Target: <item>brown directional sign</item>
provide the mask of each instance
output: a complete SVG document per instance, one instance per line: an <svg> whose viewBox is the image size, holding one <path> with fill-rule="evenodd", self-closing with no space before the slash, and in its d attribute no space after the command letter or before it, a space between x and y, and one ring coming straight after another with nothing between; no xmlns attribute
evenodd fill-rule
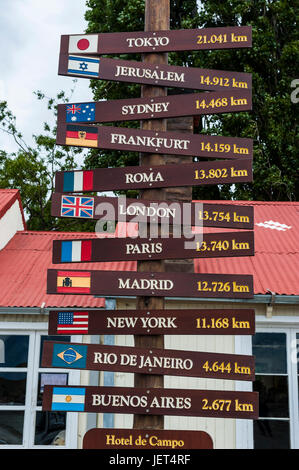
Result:
<svg viewBox="0 0 299 470"><path fill-rule="evenodd" d="M106 58L89 57L82 55L78 55L60 54L58 74L61 75L72 76L90 79L95 79L142 84L198 90L218 91L223 90L246 90L248 91L252 89L252 75L247 73L218 70L205 69L189 67L155 64Z"/></svg>
<svg viewBox="0 0 299 470"><path fill-rule="evenodd" d="M86 334L93 335L104 334L127 335L131 334L146 335L159 335L163 334L172 335L251 335L255 334L255 313L254 309L170 309L165 310L76 310L65 310L49 311L48 335L76 335Z"/></svg>
<svg viewBox="0 0 299 470"><path fill-rule="evenodd" d="M100 413L116 413L133 414L195 416L221 418L258 419L258 392L244 392L213 390L193 390L171 389L118 387L78 386L68 386L64 387L51 385L45 385L44 389L42 411L76 411Z"/></svg>
<svg viewBox="0 0 299 470"><path fill-rule="evenodd" d="M136 98L94 102L86 102L63 104L58 104L58 126L62 123L85 123L89 124L119 121L126 121L176 117L226 113L227 112L236 112L251 109L251 97L248 91L235 93L236 89L234 92L210 92L208 96L204 93L196 93L172 95L164 97Z"/></svg>
<svg viewBox="0 0 299 470"><path fill-rule="evenodd" d="M108 449L115 450L126 449L158 450L162 449L166 450L195 449L213 449L213 441L209 434L203 431L173 430L163 430L119 429L108 429L92 428L84 435L83 442L83 449Z"/></svg>
<svg viewBox="0 0 299 470"><path fill-rule="evenodd" d="M52 260L53 264L113 261L132 260L138 260L202 258L223 257L250 256L254 256L254 231L239 231L241 232L213 233L208 233L193 235L193 238L168 236L167 238L160 237L158 238L96 238L69 240L54 240L53 245Z"/></svg>
<svg viewBox="0 0 299 470"><path fill-rule="evenodd" d="M251 47L252 43L252 30L251 26L242 26L240 27L227 27L198 29L176 30L165 30L149 32L132 32L106 33L79 35L62 35L61 39L60 52L64 54L82 54L93 55L131 53L179 51L196 50L225 49Z"/></svg>
<svg viewBox="0 0 299 470"><path fill-rule="evenodd" d="M47 294L82 294L108 296L112 295L125 296L187 297L230 298L253 298L253 275L235 274L231 275L227 274L191 273L159 273L155 272L147 273L115 271L100 271L92 270L88 271L72 270L64 270L48 269L47 274Z"/></svg>
<svg viewBox="0 0 299 470"><path fill-rule="evenodd" d="M92 192L113 190L132 189L149 189L165 187L184 186L197 186L213 184L224 184L244 182L253 182L252 159L235 159L237 160L205 161L197 163L188 163L179 166L175 164L163 165L150 167L142 166L111 168L98 168L91 170L86 170L64 171L56 172L55 183L55 191L61 193Z"/></svg>
<svg viewBox="0 0 299 470"><path fill-rule="evenodd" d="M148 349L131 347L57 342L45 341L43 346L42 367L69 368L73 369L137 373L191 377L198 377L220 379L253 381L255 377L255 362L253 356L190 351L181 351L166 349Z"/></svg>
<svg viewBox="0 0 299 470"><path fill-rule="evenodd" d="M254 215L253 206L230 204L215 204L195 202L191 203L185 203L162 201L154 201L133 199L122 197L79 196L59 193L53 193L51 203L51 216L93 219L100 219L104 221L142 222L168 224L173 225L184 225L242 229L253 230L253 217Z"/></svg>
<svg viewBox="0 0 299 470"><path fill-rule="evenodd" d="M57 128L56 144L64 146L68 145L78 147L109 149L150 153L201 156L211 158L245 158L252 157L253 149L253 143L252 139L239 138L193 134L192 135L174 132L162 132L147 130L124 128L108 126L96 126L77 124L68 124L60 123Z"/></svg>

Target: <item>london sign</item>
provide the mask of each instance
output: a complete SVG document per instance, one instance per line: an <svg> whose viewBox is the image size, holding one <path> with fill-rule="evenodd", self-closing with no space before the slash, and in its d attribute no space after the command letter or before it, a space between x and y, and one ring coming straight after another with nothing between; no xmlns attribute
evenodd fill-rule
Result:
<svg viewBox="0 0 299 470"><path fill-rule="evenodd" d="M252 206L232 204L214 204L197 202L187 203L142 200L119 197L80 196L58 193L53 193L51 201L51 216L58 217L85 218L91 220L114 221L133 222L137 223L142 222L161 224L194 226L228 228L243 229L253 230L253 225L254 211Z"/></svg>
<svg viewBox="0 0 299 470"><path fill-rule="evenodd" d="M177 309L155 310L107 310L103 309L97 310L60 310L50 310L49 314L48 331L49 335L93 335L104 334L109 335L113 334L118 335L195 335L253 335L255 331L255 309L221 309Z"/></svg>
<svg viewBox="0 0 299 470"><path fill-rule="evenodd" d="M255 377L255 363L254 356L216 353L162 349L148 349L131 347L73 343L45 341L43 345L42 366L46 368L50 367L59 368L134 373L206 378L236 380L253 381Z"/></svg>
<svg viewBox="0 0 299 470"><path fill-rule="evenodd" d="M112 295L121 296L144 296L167 297L224 298L253 298L253 276L248 274L234 274L186 273L177 272L171 273L147 272L143 273L137 272L88 270L47 269L47 294L78 294L108 296Z"/></svg>
<svg viewBox="0 0 299 470"><path fill-rule="evenodd" d="M83 78L132 83L158 86L210 91L231 90L232 92L236 90L244 90L251 91L252 87L252 75L247 73L178 66L155 64L140 62L80 55L60 54L58 73L59 75L72 76Z"/></svg>
<svg viewBox="0 0 299 470"><path fill-rule="evenodd" d="M56 141L57 145L117 150L150 153L201 156L211 158L252 158L253 152L253 139L239 138L191 134L192 135L174 132L167 132L115 127L109 126L97 126L78 124L59 123L57 127Z"/></svg>
<svg viewBox="0 0 299 470"><path fill-rule="evenodd" d="M240 159L228 160L204 161L196 163L186 163L180 166L169 164L170 165L144 166L135 166L111 168L96 168L92 170L85 170L63 171L56 172L55 179L55 191L59 193L94 192L133 189L148 189L185 186L197 186L215 184L224 184L244 182L252 182L253 178L252 165L252 159ZM231 145L227 145L228 150Z"/></svg>
<svg viewBox="0 0 299 470"><path fill-rule="evenodd" d="M89 238L70 240L53 240L52 260L53 264L93 262L168 259L203 258L219 257L254 256L254 231L239 231L241 232L207 233L197 235L200 237L197 241L196 234L193 238L181 237L177 238L172 236L155 238Z"/></svg>
<svg viewBox="0 0 299 470"><path fill-rule="evenodd" d="M66 386L44 385L42 411L67 411L102 413L115 413L153 415L168 415L247 419L258 419L258 392L225 391L217 390L191 390L173 389L114 387L84 386Z"/></svg>
<svg viewBox="0 0 299 470"><path fill-rule="evenodd" d="M119 99L106 101L59 104L57 118L58 126L61 123L86 123L91 124L118 121L127 121L152 119L213 114L220 114L228 112L237 112L251 109L251 94L247 91L230 93L223 91L211 91L207 97L205 93L188 93L159 97L123 99Z"/></svg>
<svg viewBox="0 0 299 470"><path fill-rule="evenodd" d="M130 32L65 35L61 35L60 54L82 54L93 55L130 53L157 52L222 49L245 48L252 46L252 30L251 26L242 26L238 27L229 27L171 30Z"/></svg>

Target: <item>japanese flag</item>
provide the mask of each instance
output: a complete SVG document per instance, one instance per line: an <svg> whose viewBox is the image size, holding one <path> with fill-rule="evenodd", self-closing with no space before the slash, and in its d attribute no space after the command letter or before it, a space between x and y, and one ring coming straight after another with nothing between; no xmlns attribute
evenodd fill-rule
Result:
<svg viewBox="0 0 299 470"><path fill-rule="evenodd" d="M95 53L97 52L98 44L98 35L96 34L94 35L75 35L69 36L69 48L68 52L71 54L80 53Z"/></svg>

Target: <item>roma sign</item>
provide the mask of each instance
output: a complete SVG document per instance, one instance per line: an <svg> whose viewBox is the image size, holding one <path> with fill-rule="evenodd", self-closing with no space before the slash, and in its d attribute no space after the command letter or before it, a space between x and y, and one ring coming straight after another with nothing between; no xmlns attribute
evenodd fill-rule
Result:
<svg viewBox="0 0 299 470"><path fill-rule="evenodd" d="M42 367L67 368L85 370L110 371L119 372L178 376L253 381L255 376L255 362L253 356L190 351L179 351L167 349L144 349L131 347L54 342L52 341L45 341L43 346Z"/></svg>
<svg viewBox="0 0 299 470"><path fill-rule="evenodd" d="M244 392L213 390L193 390L146 388L112 387L82 386L63 386L45 385L44 389L42 411L69 411L103 413L116 413L133 414L195 416L221 418L258 419L258 392Z"/></svg>
<svg viewBox="0 0 299 470"><path fill-rule="evenodd" d="M247 109L251 109L251 97L248 91L235 93L219 92L210 92L208 97L200 93L189 93L159 97L127 99L122 99L106 101L73 103L63 104L58 104L58 126L62 123L98 123L118 121L125 121L163 118L201 115L243 111Z"/></svg>
<svg viewBox="0 0 299 470"><path fill-rule="evenodd" d="M105 221L142 222L162 224L228 228L243 229L253 229L253 206L223 204L195 203L185 203L162 201L139 200L122 197L101 197L66 195L59 193L53 193L51 203L51 215L58 217L70 217L75 218L98 219Z"/></svg>
<svg viewBox="0 0 299 470"><path fill-rule="evenodd" d="M177 133L175 132L163 132L107 126L96 126L77 124L68 124L60 123L57 128L56 144L64 146L69 145L78 147L97 148L150 153L201 156L211 158L240 158L240 156L246 158L252 157L253 153L253 139L202 135Z"/></svg>
<svg viewBox="0 0 299 470"><path fill-rule="evenodd" d="M176 238L172 236L155 238L101 238L66 240L53 240L53 264L91 262L138 260L171 259L200 258L223 257L248 256L254 256L254 231L242 231L236 232L199 234L200 241L196 241L196 238L190 239L184 237Z"/></svg>
<svg viewBox="0 0 299 470"><path fill-rule="evenodd" d="M77 55L60 54L58 74L61 75L72 76L84 78L152 85L167 87L177 87L186 89L215 91L226 90L246 90L251 91L252 87L252 75L247 73L206 69L199 68L145 63L141 62Z"/></svg>
<svg viewBox="0 0 299 470"><path fill-rule="evenodd" d="M55 179L55 190L60 193L91 192L112 190L154 188L181 186L196 186L214 184L236 183L243 182L252 182L253 177L252 172L252 159L237 159L232 161L231 160L207 162L203 161L199 163L187 163L178 167L177 165L162 165L150 167L143 166L112 168L96 168L92 170L86 170L64 171L56 172ZM229 144L226 149L230 148Z"/></svg>
<svg viewBox="0 0 299 470"><path fill-rule="evenodd" d="M163 334L188 335L253 335L255 331L255 311L251 309L211 309L147 310L102 310L49 311L48 335L79 335L83 334L96 335L101 334L130 335L159 335Z"/></svg>
<svg viewBox="0 0 299 470"><path fill-rule="evenodd" d="M228 298L253 298L253 276L237 274L231 275L227 274L185 273L159 273L155 272L147 273L115 271L96 271L62 270L48 269L47 274L47 294L81 294L106 296L110 295L125 296L189 297Z"/></svg>
<svg viewBox="0 0 299 470"><path fill-rule="evenodd" d="M84 435L83 442L83 449L113 449L117 450L122 449L150 449L154 450L167 449L213 449L213 443L212 439L206 432L200 431L196 431L156 430L116 429L106 429L92 428Z"/></svg>
<svg viewBox="0 0 299 470"><path fill-rule="evenodd" d="M249 25L239 27L227 27L198 29L176 30L166 30L150 32L134 32L106 33L79 35L61 35L60 53L96 55L109 54L155 52L181 51L194 50L227 49L251 47L252 43L252 29Z"/></svg>

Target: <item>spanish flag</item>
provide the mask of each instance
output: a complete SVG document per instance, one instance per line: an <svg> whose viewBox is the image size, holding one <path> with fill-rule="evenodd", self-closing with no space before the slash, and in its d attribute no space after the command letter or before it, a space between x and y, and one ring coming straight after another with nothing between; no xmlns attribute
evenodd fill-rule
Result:
<svg viewBox="0 0 299 470"><path fill-rule="evenodd" d="M68 293L81 294L90 294L91 286L91 272L85 271L57 271L57 293L63 293L70 294Z"/></svg>
<svg viewBox="0 0 299 470"><path fill-rule="evenodd" d="M97 147L98 143L98 129L95 127L88 126L70 125L72 124L66 126L66 139L65 144L68 145L88 147Z"/></svg>

